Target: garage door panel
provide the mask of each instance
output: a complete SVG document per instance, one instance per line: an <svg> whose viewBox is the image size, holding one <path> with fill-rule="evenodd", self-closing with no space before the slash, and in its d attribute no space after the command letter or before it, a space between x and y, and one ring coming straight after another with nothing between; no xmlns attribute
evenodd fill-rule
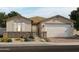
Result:
<svg viewBox="0 0 79 59"><path fill-rule="evenodd" d="M71 25L64 25L66 24L60 25L52 25L54 24L50 25L52 24L47 24L46 27L47 33L47 37L68 37L71 29Z"/></svg>

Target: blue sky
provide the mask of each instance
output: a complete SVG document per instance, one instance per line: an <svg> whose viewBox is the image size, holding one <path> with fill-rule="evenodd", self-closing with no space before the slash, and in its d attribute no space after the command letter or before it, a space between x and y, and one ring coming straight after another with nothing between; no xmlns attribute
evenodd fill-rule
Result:
<svg viewBox="0 0 79 59"><path fill-rule="evenodd" d="M4 12L9 13L11 11L15 11L26 17L30 17L37 16L48 17L46 18L51 17L57 15L61 15L68 18L69 18L68 14L69 15L71 11L76 9L76 7L3 7L5 8L0 8L0 12Z"/></svg>

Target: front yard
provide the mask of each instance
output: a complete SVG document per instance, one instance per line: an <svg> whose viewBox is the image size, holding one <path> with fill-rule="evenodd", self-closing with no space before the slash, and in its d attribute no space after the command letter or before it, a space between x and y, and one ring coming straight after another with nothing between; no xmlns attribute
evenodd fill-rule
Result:
<svg viewBox="0 0 79 59"><path fill-rule="evenodd" d="M6 42L11 43L9 42L13 43L14 41L14 43L21 42L19 43L28 42L36 42L34 43L39 42L44 42L42 43L46 42L59 43L67 43L78 42L79 44L79 36L78 35L74 36L71 38L46 38L48 39L41 38L37 36L22 37L13 38L9 38L7 34L7 33L4 33L3 37L1 38L0 39L0 43L3 42L1 43Z"/></svg>
<svg viewBox="0 0 79 59"><path fill-rule="evenodd" d="M19 43L28 42L46 42L59 43L70 43L77 42L78 44L79 40L79 39L72 39L60 38L51 38L45 39L37 37L33 39L29 38L25 39L23 38L7 38L10 40L5 39L7 40L4 39L3 41L3 38L0 38L0 44L2 42L6 42L11 43L9 42L16 43L21 42Z"/></svg>

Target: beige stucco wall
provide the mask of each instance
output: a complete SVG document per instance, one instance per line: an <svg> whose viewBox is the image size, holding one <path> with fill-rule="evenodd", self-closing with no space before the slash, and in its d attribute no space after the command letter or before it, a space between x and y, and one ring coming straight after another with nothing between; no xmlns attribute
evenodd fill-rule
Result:
<svg viewBox="0 0 79 59"><path fill-rule="evenodd" d="M13 21L7 21L6 24L6 31L9 32L13 31Z"/></svg>
<svg viewBox="0 0 79 59"><path fill-rule="evenodd" d="M40 23L40 31L46 31L45 23L46 24L63 24L61 25L65 24L69 24L68 23L73 27L73 23L69 21L66 20L68 19L58 18L54 18L52 19L51 19L48 21ZM44 27L43 28L43 26L44 26Z"/></svg>
<svg viewBox="0 0 79 59"><path fill-rule="evenodd" d="M32 32L37 32L38 30L37 25L32 25Z"/></svg>
<svg viewBox="0 0 79 59"><path fill-rule="evenodd" d="M17 17L13 18L9 18L12 20L7 21L6 24L6 31L9 32L18 32L14 30L15 26L14 28L14 23L24 23L24 25L22 25L22 29L24 29L20 31L23 32L31 32L31 21L30 21L26 19L22 18L18 17L20 18Z"/></svg>

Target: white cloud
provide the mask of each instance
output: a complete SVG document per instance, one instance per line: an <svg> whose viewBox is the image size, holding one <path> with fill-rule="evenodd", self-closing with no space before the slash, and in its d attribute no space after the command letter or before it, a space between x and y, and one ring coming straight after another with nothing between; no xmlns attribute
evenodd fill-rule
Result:
<svg viewBox="0 0 79 59"><path fill-rule="evenodd" d="M27 8L19 7L21 8L15 7L10 8L12 7L3 7L5 8L0 8L0 13L1 11L4 12L9 13L11 11L15 11L20 13L21 15L29 17L36 16L50 17L57 15L61 15L69 18L69 15L72 10L76 9L76 7L41 7L37 9L36 8L32 10L33 6L32 8L28 8L26 7ZM29 10L31 9L31 11Z"/></svg>
<svg viewBox="0 0 79 59"><path fill-rule="evenodd" d="M49 17L57 15L61 15L69 18L68 16L72 10L76 9L76 7L53 7L55 8L51 7L47 7L49 8L42 8L36 9L38 10L29 14L27 14L25 15L29 17L34 16L38 16Z"/></svg>

